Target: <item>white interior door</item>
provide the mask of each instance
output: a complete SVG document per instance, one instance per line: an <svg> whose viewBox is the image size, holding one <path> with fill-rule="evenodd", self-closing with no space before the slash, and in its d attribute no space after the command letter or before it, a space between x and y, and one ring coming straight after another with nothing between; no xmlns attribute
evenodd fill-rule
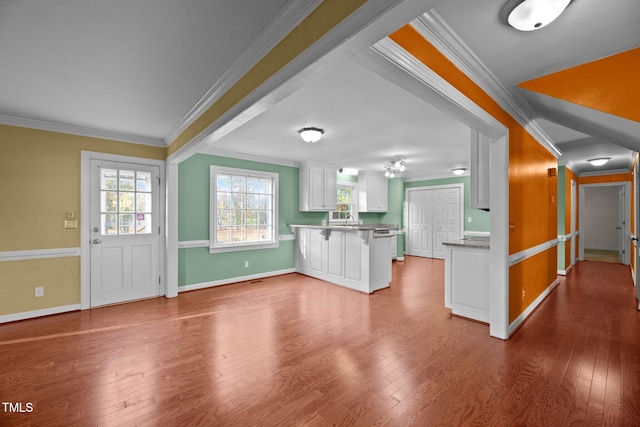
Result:
<svg viewBox="0 0 640 427"><path fill-rule="evenodd" d="M433 257L433 236L432 213L432 190L416 190L408 192L408 202L407 204L409 212L408 217L408 254L416 256L429 257Z"/></svg>
<svg viewBox="0 0 640 427"><path fill-rule="evenodd" d="M435 228L433 245L434 249L433 258L444 259L444 247L443 243L448 241L450 242L460 239L460 226L461 222L460 213L460 189L456 187L438 190L434 190L434 218Z"/></svg>
<svg viewBox="0 0 640 427"><path fill-rule="evenodd" d="M618 244L619 260L621 263L625 263L625 240L624 236L625 228L625 199L626 201L625 187L621 186L618 193L618 225L616 228L618 236Z"/></svg>
<svg viewBox="0 0 640 427"><path fill-rule="evenodd" d="M91 171L90 198L91 210L90 219L91 235L90 256L91 260L90 287L90 303L92 307L151 297L160 295L159 252L160 239L159 180L159 167L146 165L98 160L91 160Z"/></svg>
<svg viewBox="0 0 640 427"><path fill-rule="evenodd" d="M444 259L444 242L457 240L461 238L462 228L461 199L461 187L448 187L446 188L412 190L408 192L408 233L409 237L407 243L409 255L428 257L433 258Z"/></svg>

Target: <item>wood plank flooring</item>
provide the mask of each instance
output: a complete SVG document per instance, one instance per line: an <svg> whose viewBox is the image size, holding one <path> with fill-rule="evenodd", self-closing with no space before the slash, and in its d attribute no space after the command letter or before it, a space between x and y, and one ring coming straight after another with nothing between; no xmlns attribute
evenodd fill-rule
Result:
<svg viewBox="0 0 640 427"><path fill-rule="evenodd" d="M508 342L489 337L488 326L452 316L443 306L443 261L408 257L404 263L394 262L392 287L369 296L296 274L186 293L173 300L163 298L0 325L0 401L33 405L33 412L13 413L0 406L0 426L206 426L213 425L410 426L553 426L576 425L640 426L640 312L635 310L635 296L628 266L593 262L578 264Z"/></svg>

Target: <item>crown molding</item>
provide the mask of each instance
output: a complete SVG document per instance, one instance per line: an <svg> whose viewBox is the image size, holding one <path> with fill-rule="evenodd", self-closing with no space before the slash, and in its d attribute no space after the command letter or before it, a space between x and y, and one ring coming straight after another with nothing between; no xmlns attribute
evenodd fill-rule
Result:
<svg viewBox="0 0 640 427"><path fill-rule="evenodd" d="M458 178L467 177L469 176L469 172L465 172L464 174L460 175L454 175L453 173L449 173L430 175L418 177L407 178L403 179L403 182L413 182L428 181L444 179Z"/></svg>
<svg viewBox="0 0 640 427"><path fill-rule="evenodd" d="M162 139L129 134L78 126L31 119L20 118L11 116L0 115L0 124L26 128L67 134L118 141L152 146L165 147L165 143Z"/></svg>
<svg viewBox="0 0 640 427"><path fill-rule="evenodd" d="M487 67L459 37L447 23L432 9L414 20L410 24L416 31L432 44L513 117L543 146L557 158L561 156L561 151L535 121L531 119L533 115L525 101L521 99L517 99L510 93Z"/></svg>
<svg viewBox="0 0 640 427"><path fill-rule="evenodd" d="M265 163L275 165L292 167L299 168L300 164L299 162L286 160L254 155L241 153L225 150L213 148L207 148L199 151L200 154L212 155L229 158Z"/></svg>
<svg viewBox="0 0 640 427"><path fill-rule="evenodd" d="M311 65L336 47L352 37L360 30L375 21L386 12L403 0L369 0L309 46L301 53L273 74L182 146L168 156L167 161L171 163L178 163L201 151L204 144L214 142L220 137L230 132L241 124L255 117L277 102L279 98L275 91L284 83L302 73Z"/></svg>
<svg viewBox="0 0 640 427"><path fill-rule="evenodd" d="M190 110L177 122L164 139L165 146L169 145L196 120L265 56L270 51L322 3L322 0L291 0L283 9L267 26L260 34L258 38L253 42Z"/></svg>
<svg viewBox="0 0 640 427"><path fill-rule="evenodd" d="M630 170L622 169L616 169L614 170L606 170L591 172L584 172L579 174L578 176L581 177L602 176L605 175L628 174L632 172Z"/></svg>
<svg viewBox="0 0 640 427"><path fill-rule="evenodd" d="M461 110L469 113L474 117L489 125L493 129L506 129L503 124L476 104L458 89L446 80L429 68L415 57L388 37L387 37L374 44L371 48L380 55L424 84L431 90Z"/></svg>

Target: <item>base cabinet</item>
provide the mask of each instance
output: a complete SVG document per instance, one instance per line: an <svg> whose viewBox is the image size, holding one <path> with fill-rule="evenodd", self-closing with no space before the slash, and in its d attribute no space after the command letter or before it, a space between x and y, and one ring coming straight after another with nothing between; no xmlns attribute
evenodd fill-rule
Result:
<svg viewBox="0 0 640 427"><path fill-rule="evenodd" d="M296 269L299 273L315 277L328 282L366 293L371 293L379 289L388 287L391 280L391 238L373 238L373 230L329 230L325 229L296 227Z"/></svg>
<svg viewBox="0 0 640 427"><path fill-rule="evenodd" d="M490 261L490 249L453 246L445 245L445 307L450 308L453 314L487 323L490 323L490 291L489 287Z"/></svg>

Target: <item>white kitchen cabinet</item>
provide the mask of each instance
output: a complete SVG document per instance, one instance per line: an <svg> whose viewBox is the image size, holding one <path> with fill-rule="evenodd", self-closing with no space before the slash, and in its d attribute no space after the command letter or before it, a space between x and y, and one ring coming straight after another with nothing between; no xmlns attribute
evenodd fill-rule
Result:
<svg viewBox="0 0 640 427"><path fill-rule="evenodd" d="M300 168L300 190L299 207L300 211L331 211L337 209L336 196L336 187L337 167L333 165L304 162Z"/></svg>
<svg viewBox="0 0 640 427"><path fill-rule="evenodd" d="M485 243L471 240L461 240L461 241L445 244L445 307L450 308L453 314L486 323L490 323L490 251L488 242Z"/></svg>
<svg viewBox="0 0 640 427"><path fill-rule="evenodd" d="M471 130L470 176L470 207L473 208L487 210L490 208L490 139L475 130Z"/></svg>
<svg viewBox="0 0 640 427"><path fill-rule="evenodd" d="M289 225L295 230L296 240L296 271L334 284L369 294L375 291L390 286L392 272L390 255L391 251L391 238L387 237L379 238L373 238L374 229L364 230L330 227L295 225Z"/></svg>
<svg viewBox="0 0 640 427"><path fill-rule="evenodd" d="M393 235L395 236L391 237L391 257L392 259L396 259L397 257L397 236Z"/></svg>
<svg viewBox="0 0 640 427"><path fill-rule="evenodd" d="M388 184L387 179L382 172L380 173L368 171L364 171L358 174L359 212L386 212L388 209Z"/></svg>

